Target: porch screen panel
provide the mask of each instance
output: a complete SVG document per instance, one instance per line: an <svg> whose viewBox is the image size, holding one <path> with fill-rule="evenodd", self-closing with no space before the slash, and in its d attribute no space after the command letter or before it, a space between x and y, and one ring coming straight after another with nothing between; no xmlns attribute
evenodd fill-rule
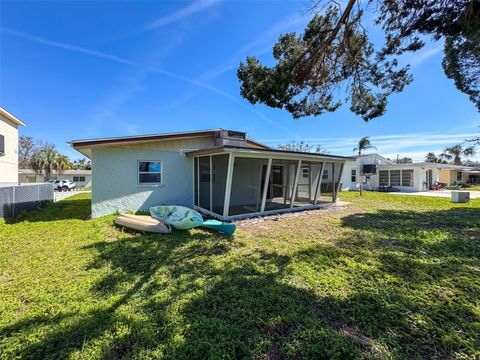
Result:
<svg viewBox="0 0 480 360"><path fill-rule="evenodd" d="M198 162L199 162L198 158L194 158L194 204L197 206L199 206L198 197L198 174L199 173L198 168Z"/></svg>
<svg viewBox="0 0 480 360"><path fill-rule="evenodd" d="M199 198L200 196L199 206L205 209L210 210L210 156L205 156L203 157L199 157Z"/></svg>
<svg viewBox="0 0 480 360"><path fill-rule="evenodd" d="M230 198L229 216L259 212L261 207L262 187L263 179L268 160L264 159L251 158L235 157Z"/></svg>
<svg viewBox="0 0 480 360"><path fill-rule="evenodd" d="M409 187L413 186L413 170L402 170L402 186Z"/></svg>
<svg viewBox="0 0 480 360"><path fill-rule="evenodd" d="M342 164L340 164L336 163L335 165L334 163L334 191L333 196L334 196L333 200L335 200L335 197L339 195L334 193L339 189L339 184L341 180Z"/></svg>
<svg viewBox="0 0 480 360"><path fill-rule="evenodd" d="M379 170L379 185L382 186L388 186L389 184L389 172L385 170L381 170L380 172Z"/></svg>
<svg viewBox="0 0 480 360"><path fill-rule="evenodd" d="M320 175L321 163L312 162L308 162L304 161L301 168L300 175L298 180L297 191L294 203L294 207L298 207L312 205L314 202L314 198L316 189Z"/></svg>
<svg viewBox="0 0 480 360"><path fill-rule="evenodd" d="M213 155L212 158L212 211L222 216L223 212L226 184L229 158L229 154L223 154L219 155Z"/></svg>
<svg viewBox="0 0 480 360"><path fill-rule="evenodd" d="M320 188L320 194L318 199L318 204L334 202L333 201L334 174L333 172L334 168L333 163L325 163L323 173L322 180Z"/></svg>
<svg viewBox="0 0 480 360"><path fill-rule="evenodd" d="M393 186L400 186L401 184L401 179L400 170L391 170L390 173L390 185Z"/></svg>

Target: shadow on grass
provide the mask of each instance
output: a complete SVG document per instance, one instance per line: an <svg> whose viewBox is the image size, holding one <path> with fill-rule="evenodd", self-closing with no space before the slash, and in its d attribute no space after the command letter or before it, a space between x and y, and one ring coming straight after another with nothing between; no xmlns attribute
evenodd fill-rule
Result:
<svg viewBox="0 0 480 360"><path fill-rule="evenodd" d="M106 275L91 285L91 296L102 303L85 314L68 314L24 320L0 330L1 339L22 334L25 338L12 355L22 358L67 358L77 352L83 355L108 359L140 357L155 357L177 359L243 358L294 359L299 358L322 359L346 359L367 356L402 358L445 358L458 351L471 352L476 340L471 325L480 320L466 303L478 301L475 287L457 288L455 301L439 292L438 301L428 302L405 294L403 290L461 275L475 280L475 270L467 270L469 258L478 253L478 237L474 239L475 248L464 239L472 227L478 225L478 219L472 223L463 219L449 219L461 230L439 239L431 239L438 227L435 220L452 213L447 211L432 214L391 211L374 213L348 215L342 219L343 226L356 231L341 236L336 245L317 244L286 255L262 249L245 254L232 253L233 243L231 238L199 231L177 232L164 236L151 234L130 236L113 241L101 241L88 246L84 251L94 251L96 255L86 270L107 268ZM362 259L380 262L381 270L362 268L357 281L370 281L369 285L352 287L353 291L332 296L287 281L300 263L319 277L346 261L361 261ZM36 341L28 341L28 335L44 331ZM471 220L478 214L469 211L466 216ZM91 348L96 349L94 354L82 353ZM434 259L433 265L421 261ZM460 210L454 217L465 216Z"/></svg>
<svg viewBox="0 0 480 360"><path fill-rule="evenodd" d="M91 213L91 200L88 198L68 198L66 199L55 203L51 202L48 202L44 204L38 209L28 212L23 212L19 214L14 218L6 218L5 221L8 224L13 224L24 221L33 222L42 222L77 219L82 220L88 217Z"/></svg>

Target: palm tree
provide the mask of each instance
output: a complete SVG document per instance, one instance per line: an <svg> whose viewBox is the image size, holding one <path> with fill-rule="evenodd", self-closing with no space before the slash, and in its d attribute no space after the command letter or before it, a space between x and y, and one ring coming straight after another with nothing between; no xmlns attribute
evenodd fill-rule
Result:
<svg viewBox="0 0 480 360"><path fill-rule="evenodd" d="M46 143L35 153L33 155L31 159L31 165L34 170L38 173L45 172L45 177L43 178L47 181L50 180L52 176L52 172L55 170L61 173L64 170L70 168L71 165L69 160L66 156L59 154L54 145Z"/></svg>
<svg viewBox="0 0 480 360"><path fill-rule="evenodd" d="M353 149L354 152L358 152L358 155L361 155L362 151L370 149L376 149L376 147L372 145L368 136L361 138L360 140L357 147Z"/></svg>
<svg viewBox="0 0 480 360"><path fill-rule="evenodd" d="M450 161L453 159L453 164L456 165L462 165L462 161L461 158L462 156L466 157L470 157L474 155L475 155L476 152L474 146L470 146L465 148L463 148L461 144L457 144L450 147L445 148L442 154L440 154L440 157Z"/></svg>

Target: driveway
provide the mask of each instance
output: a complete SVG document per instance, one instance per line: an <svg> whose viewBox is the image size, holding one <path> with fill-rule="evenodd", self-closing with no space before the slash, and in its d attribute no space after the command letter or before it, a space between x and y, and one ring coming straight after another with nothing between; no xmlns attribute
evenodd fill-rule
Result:
<svg viewBox="0 0 480 360"><path fill-rule="evenodd" d="M406 195L419 196L440 197L445 197L450 198L451 196L451 190L441 190L437 191L433 191L411 192L392 192L389 194ZM470 197L471 199L475 199L480 198L480 191L469 191L470 193ZM467 191L469 190L464 190Z"/></svg>

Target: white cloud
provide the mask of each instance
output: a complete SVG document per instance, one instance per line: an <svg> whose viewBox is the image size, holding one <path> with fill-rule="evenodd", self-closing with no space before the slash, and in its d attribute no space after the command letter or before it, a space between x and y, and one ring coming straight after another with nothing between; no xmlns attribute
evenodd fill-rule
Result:
<svg viewBox="0 0 480 360"><path fill-rule="evenodd" d="M453 134L425 133L390 134L386 135L371 136L370 139L372 143L378 150L371 150L389 158L396 157L397 154L401 157L407 156L412 157L414 161L423 161L426 153L431 151L439 154L445 147L463 142L467 139L478 136L478 132ZM353 155L353 148L357 146L359 138L355 137L338 137L336 138L303 138L301 139L313 144L318 144L323 146L333 153L344 155ZM273 145L287 143L293 139L281 138L275 139L263 139L258 141ZM480 159L480 152L473 158Z"/></svg>
<svg viewBox="0 0 480 360"><path fill-rule="evenodd" d="M145 30L151 30L162 27L189 17L199 12L218 4L220 0L198 0L179 10L175 12L161 17L157 19L145 27Z"/></svg>

